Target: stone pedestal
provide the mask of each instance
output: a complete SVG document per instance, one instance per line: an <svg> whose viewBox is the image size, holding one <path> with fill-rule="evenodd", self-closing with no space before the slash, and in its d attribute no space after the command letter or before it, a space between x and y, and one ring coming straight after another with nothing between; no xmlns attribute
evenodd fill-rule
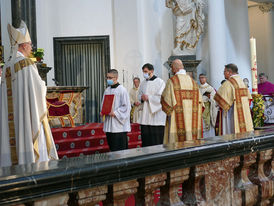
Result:
<svg viewBox="0 0 274 206"><path fill-rule="evenodd" d="M179 56L170 56L165 64L168 70L171 70L171 65L172 61L176 59L180 59L183 63L186 71L194 80L197 80L197 67L201 61L202 60L196 60L196 55L183 55Z"/></svg>
<svg viewBox="0 0 274 206"><path fill-rule="evenodd" d="M43 63L37 62L36 65L38 69L39 74L43 81L44 80L46 83L47 85L47 74L51 69L51 67L47 67L45 63Z"/></svg>

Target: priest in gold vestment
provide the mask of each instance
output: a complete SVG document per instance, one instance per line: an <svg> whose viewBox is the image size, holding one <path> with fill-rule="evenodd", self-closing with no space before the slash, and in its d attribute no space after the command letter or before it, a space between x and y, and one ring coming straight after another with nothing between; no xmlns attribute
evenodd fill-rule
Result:
<svg viewBox="0 0 274 206"><path fill-rule="evenodd" d="M1 167L19 164L24 164L45 161L52 159L58 159L57 153L47 118L46 95L46 91L47 89L45 83L40 77L36 66L32 60L28 58L32 50L32 45L28 30L24 22L22 20L20 27L16 29L9 24L8 29L12 51L10 59L6 63L3 72L3 76L1 80L0 93L0 119L0 165Z"/></svg>
<svg viewBox="0 0 274 206"><path fill-rule="evenodd" d="M162 94L161 102L163 111L167 114L167 119L165 129L164 144L172 143L181 142L189 140L195 140L202 137L202 109L203 105L202 98L198 85L190 76L186 74L182 61L177 59L172 62L171 67L172 71L175 75L168 80L165 88Z"/></svg>
<svg viewBox="0 0 274 206"><path fill-rule="evenodd" d="M214 98L217 103L222 110L220 119L221 123L218 124L222 126L219 130L219 135L220 135L249 132L249 131L253 131L253 124L249 104L252 97L245 84L241 78L238 74L238 67L234 64L225 65L224 74L226 80L221 86L217 92Z"/></svg>

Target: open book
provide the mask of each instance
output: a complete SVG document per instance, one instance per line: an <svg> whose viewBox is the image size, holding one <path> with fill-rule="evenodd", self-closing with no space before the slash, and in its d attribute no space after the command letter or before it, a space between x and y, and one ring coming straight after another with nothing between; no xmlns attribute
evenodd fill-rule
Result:
<svg viewBox="0 0 274 206"><path fill-rule="evenodd" d="M110 94L112 95L106 95L105 94L104 99L101 112L104 115L109 115L107 114L111 113L113 107L114 99L114 94Z"/></svg>

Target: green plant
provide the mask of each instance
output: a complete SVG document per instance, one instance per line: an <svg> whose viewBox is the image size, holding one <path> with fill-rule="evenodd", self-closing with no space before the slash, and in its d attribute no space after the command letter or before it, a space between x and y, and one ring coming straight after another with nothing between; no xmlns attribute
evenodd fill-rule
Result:
<svg viewBox="0 0 274 206"><path fill-rule="evenodd" d="M33 52L33 56L37 58L37 57L41 59L43 59L44 53L44 49L40 48L37 48L37 50Z"/></svg>
<svg viewBox="0 0 274 206"><path fill-rule="evenodd" d="M263 97L263 95L259 94L255 94L257 95L252 95L253 99L253 103L252 114L254 127L260 127L264 126L264 119L265 121L264 113L265 107Z"/></svg>

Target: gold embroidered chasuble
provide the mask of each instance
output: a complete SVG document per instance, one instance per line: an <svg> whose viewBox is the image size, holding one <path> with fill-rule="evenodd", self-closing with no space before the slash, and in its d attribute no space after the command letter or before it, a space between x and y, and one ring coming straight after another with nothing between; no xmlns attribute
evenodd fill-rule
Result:
<svg viewBox="0 0 274 206"><path fill-rule="evenodd" d="M167 114L167 118L165 130L164 140L164 144L170 143L181 142L188 140L195 140L202 137L202 105L203 107L202 98L197 84L190 76L183 74L177 74L168 80L165 89L162 94L161 102L163 111Z"/></svg>
<svg viewBox="0 0 274 206"><path fill-rule="evenodd" d="M250 93L242 80L239 75L233 75L230 79L223 83L224 84L220 87L215 96L214 99L222 109L226 112L233 106L234 108L233 119L234 117L234 125L235 133L241 133L246 132L253 131L253 124L250 109L249 103L252 98Z"/></svg>
<svg viewBox="0 0 274 206"><path fill-rule="evenodd" d="M46 96L46 88L45 84L39 75L36 67L32 61L18 53L19 56L15 59L15 63L11 62L8 63L3 72L4 75L1 84L1 93L0 116L1 120L0 131L1 139L0 146L0 166L8 166L16 164L24 164L38 161L41 156L40 152L43 152L42 157L46 159L44 151L46 150L48 159L58 159L56 150L47 118L47 112L45 94Z"/></svg>

